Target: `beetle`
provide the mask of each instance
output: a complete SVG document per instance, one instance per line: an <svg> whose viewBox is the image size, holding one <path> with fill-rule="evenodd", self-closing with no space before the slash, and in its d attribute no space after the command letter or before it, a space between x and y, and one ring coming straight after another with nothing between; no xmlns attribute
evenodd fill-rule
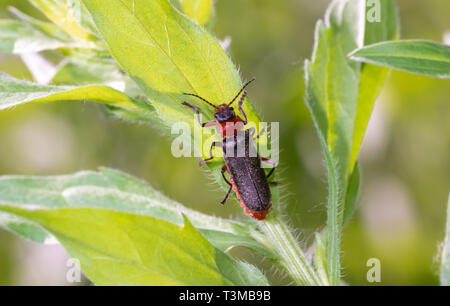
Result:
<svg viewBox="0 0 450 306"><path fill-rule="evenodd" d="M248 120L242 106L247 95L246 87L254 80L254 78L245 84L233 99L228 103L219 105L215 105L203 98L195 94L185 93L183 94L195 97L201 100L214 108L214 114L215 120L208 122L202 123L200 119L200 113L198 108L186 102L182 102L183 105L193 110L196 114L197 120L202 127L216 126L223 139L222 142L212 142L210 149L210 157L200 161L200 166L203 166L206 162L211 161L214 157L212 152L214 147L223 147L225 165L221 168L221 173L224 181L230 186L221 204L225 204L232 190L234 190L246 214L258 220L264 220L272 206L271 193L269 184L277 184L274 182L268 183L268 178L274 173L275 167L274 162L267 158L260 157L256 149L252 140L255 132L254 128L244 130L244 126L248 124ZM261 162L271 163L273 167L267 176L261 165ZM238 104L238 108L243 118L237 115L232 106L232 104L241 96ZM229 180L226 178L225 173L229 174ZM262 133L255 138L260 137Z"/></svg>

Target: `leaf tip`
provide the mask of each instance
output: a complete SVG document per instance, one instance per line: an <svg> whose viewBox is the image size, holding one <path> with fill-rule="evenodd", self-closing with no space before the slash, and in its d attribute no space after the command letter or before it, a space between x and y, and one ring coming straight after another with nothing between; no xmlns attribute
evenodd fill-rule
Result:
<svg viewBox="0 0 450 306"><path fill-rule="evenodd" d="M187 215L181 212L180 213L183 219L183 227L186 229L190 228L194 228L194 227L188 218Z"/></svg>

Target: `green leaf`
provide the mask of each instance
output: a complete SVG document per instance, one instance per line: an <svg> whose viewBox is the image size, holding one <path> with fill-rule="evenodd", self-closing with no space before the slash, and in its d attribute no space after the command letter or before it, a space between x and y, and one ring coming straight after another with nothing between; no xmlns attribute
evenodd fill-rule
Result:
<svg viewBox="0 0 450 306"><path fill-rule="evenodd" d="M52 236L41 227L27 220L14 215L8 213L0 212L0 226L1 226L23 237L35 242L46 244L53 242Z"/></svg>
<svg viewBox="0 0 450 306"><path fill-rule="evenodd" d="M312 62L306 61L307 97L306 101L319 127L319 131L324 137L328 147L339 166L340 178L345 181L347 167L349 163L351 140L353 132L353 121L355 116L358 97L358 89L361 65L347 60L346 55L357 46L362 46L363 30L360 23L364 21L364 8L361 1L347 0L349 1L334 1L327 10L325 24L319 21L316 28L316 44L313 55Z"/></svg>
<svg viewBox="0 0 450 306"><path fill-rule="evenodd" d="M368 17L374 17L373 12L377 13L375 5L376 5L375 1L366 1L366 17L364 39L364 45L367 45L383 41L394 40L398 38L399 34L399 20L395 0L381 0L379 10L379 20L369 20Z"/></svg>
<svg viewBox="0 0 450 306"><path fill-rule="evenodd" d="M353 173L369 120L376 100L381 90L390 69L369 64L363 64L361 67L361 73L359 83L359 92L357 104L351 149L350 161L348 167L348 174ZM365 22L364 45L368 45L382 41L394 40L398 38L398 19L394 0L384 0L380 2L380 22ZM366 6L366 16L370 15L373 6Z"/></svg>
<svg viewBox="0 0 450 306"><path fill-rule="evenodd" d="M193 20L201 25L206 25L210 24L214 16L213 4L213 0L181 0L183 12Z"/></svg>
<svg viewBox="0 0 450 306"><path fill-rule="evenodd" d="M306 101L317 124L338 166L340 180L345 181L352 172L358 155L367 124L376 98L388 71L369 65L363 65L349 60L346 55L355 48L361 47L365 44L382 40L395 39L397 35L397 22L395 10L395 2L391 0L381 0L381 22L369 22L366 16L371 7L365 6L363 1L355 0L335 0L330 6L327 12L325 23L319 21L316 28L315 46L311 63L307 61L305 67L307 83L307 97Z"/></svg>
<svg viewBox="0 0 450 306"><path fill-rule="evenodd" d="M31 3L45 14L47 18L57 25L63 30L72 36L82 41L96 41L97 39L94 34L93 24L85 8L79 0L30 0Z"/></svg>
<svg viewBox="0 0 450 306"><path fill-rule="evenodd" d="M170 134L170 130L166 128L166 126L158 119L156 115L152 114L147 114L129 110L111 105L101 105L100 110L103 115L108 118L125 120L131 123L144 124L149 124L156 128L161 132L166 135Z"/></svg>
<svg viewBox="0 0 450 306"><path fill-rule="evenodd" d="M349 52L366 44L397 38L397 21L394 0L382 0L380 8L380 22L372 22L368 17L373 8L368 2L357 0L335 0L330 4L325 17L325 22L319 21L316 26L314 51L311 61L305 61L306 97L305 101L311 113L319 135L326 162L329 188L328 209L328 227L326 243L328 276L332 285L340 285L340 267L339 258L341 229L343 221L348 219L353 214L359 182L358 170L354 170L362 141L373 107L387 73L386 69L351 61L347 56Z"/></svg>
<svg viewBox="0 0 450 306"><path fill-rule="evenodd" d="M169 0L169 1L172 5L175 8L181 11L183 10L181 2L183 0Z"/></svg>
<svg viewBox="0 0 450 306"><path fill-rule="evenodd" d="M444 286L450 286L450 194L449 196L447 211L446 236L444 242L444 246L441 257L441 268L440 277L441 285Z"/></svg>
<svg viewBox="0 0 450 306"><path fill-rule="evenodd" d="M349 55L351 59L391 68L439 78L450 78L450 46L430 41L420 40L404 40L393 42L383 42L374 44L355 50Z"/></svg>
<svg viewBox="0 0 450 306"><path fill-rule="evenodd" d="M357 206L357 202L359 193L360 183L360 173L359 166L360 165L356 164L350 177L348 183L345 201L344 206L343 224L345 225L351 218L356 210Z"/></svg>
<svg viewBox="0 0 450 306"><path fill-rule="evenodd" d="M179 225L184 224L180 213L186 214L196 227L219 249L225 250L238 245L250 248L270 258L274 258L273 253L255 240L252 236L258 235L253 222L244 223L235 221L226 220L206 215L187 208L161 194L142 181L115 170L103 168L98 172L88 171L66 176L44 177L31 177L9 176L0 177L0 202L22 208L54 209L59 208L82 207L111 209L126 212L151 216Z"/></svg>
<svg viewBox="0 0 450 306"><path fill-rule="evenodd" d="M122 72L116 64L92 58L84 58L72 57L59 67L51 81L52 84L61 85L66 85L75 84L79 85L100 84L116 88L118 88L134 101L140 101L147 104L150 104L142 91L132 79L126 74ZM105 114L125 119L142 122L149 122L160 128L168 134L171 132L166 130L164 125L153 115L150 117L144 113L140 112L131 112L123 108L119 108L108 104Z"/></svg>
<svg viewBox="0 0 450 306"><path fill-rule="evenodd" d="M92 17L102 37L107 44L113 56L124 70L132 77L141 88L154 107L161 121L169 127L180 121L187 121L193 130L195 122L192 110L180 105L184 101L188 101L199 108L203 116L203 120L213 119L213 109L209 106L195 98L183 95L183 93L192 93L197 94L216 104L221 104L231 100L241 88L242 84L237 70L215 38L208 33L205 29L178 11L166 0L110 0L106 6L102 0L83 0ZM244 108L250 121L258 123L259 119L250 103L244 103ZM201 142L194 138L196 149L202 152L202 146L207 137Z"/></svg>
<svg viewBox="0 0 450 306"><path fill-rule="evenodd" d="M83 0L102 37L107 44L113 56L121 66L141 88L154 107L161 122L169 129L176 123L183 121L187 122L193 132L198 126L191 109L181 105L184 100L198 107L205 121L213 119L213 109L198 99L183 95L183 93L194 93L215 104L221 104L231 100L242 87L239 73L216 39L202 27L178 11L166 0L111 0L107 6L100 0ZM223 159L217 159L207 164L217 182L226 190L220 171L223 164ZM209 149L203 150L206 140L213 141L204 130L202 140L191 135L195 152L201 152L205 158L209 153ZM243 108L250 122L255 122L258 129L259 118L247 98ZM125 23L127 31L122 30Z"/></svg>
<svg viewBox="0 0 450 306"><path fill-rule="evenodd" d="M99 85L94 85L79 87L69 87L42 85L35 84L27 81L16 79L4 73L0 73L0 110L26 103L42 103L58 101L90 101L99 103L115 105L126 109L138 111L140 109L137 105L137 103L124 94L110 87Z"/></svg>
<svg viewBox="0 0 450 306"><path fill-rule="evenodd" d="M183 227L153 217L110 210L89 208L39 209L30 209L1 205L2 209L33 221L40 224L57 238L72 257L80 261L82 271L97 285L267 285L268 283L263 274L254 267L234 260L210 244L185 218Z"/></svg>
<svg viewBox="0 0 450 306"><path fill-rule="evenodd" d="M63 41L73 41L73 39L66 33L53 23L40 20L30 16L22 12L14 7L9 7L8 10L24 24L30 26L39 31L49 36L57 39Z"/></svg>
<svg viewBox="0 0 450 306"><path fill-rule="evenodd" d="M0 110L6 109L27 103L40 103L70 101L97 102L108 108L107 112L118 118L152 124L162 129L167 132L164 125L158 119L152 106L137 97L133 99L121 92L107 86L99 85L90 85L77 87L69 86L40 85L26 81L16 79L4 73L0 72Z"/></svg>
<svg viewBox="0 0 450 306"><path fill-rule="evenodd" d="M375 101L387 75L388 69L372 65L353 62L347 57L348 52L359 46L383 40L397 39L397 21L395 4L394 0L384 0L380 2L380 22L370 22L367 16L373 8L358 0L334 0L327 11L325 22L319 21L316 27L315 44L312 60L305 63L306 95L306 103L318 128L319 133L324 137L337 166L340 183L343 189L347 190L347 185L350 175L354 172L354 168Z"/></svg>
<svg viewBox="0 0 450 306"><path fill-rule="evenodd" d="M51 84L62 85L67 85L76 84L81 85L94 84L98 84L119 83L124 86L128 78L121 74L117 66L111 63L107 63L91 59L70 58L67 62L60 66L52 80Z"/></svg>
<svg viewBox="0 0 450 306"><path fill-rule="evenodd" d="M0 53L11 53L16 54L38 52L46 50L53 50L65 47L80 47L80 45L72 41L56 39L55 37L50 36L29 24L15 20L4 19L0 19ZM50 24L46 25L50 27Z"/></svg>

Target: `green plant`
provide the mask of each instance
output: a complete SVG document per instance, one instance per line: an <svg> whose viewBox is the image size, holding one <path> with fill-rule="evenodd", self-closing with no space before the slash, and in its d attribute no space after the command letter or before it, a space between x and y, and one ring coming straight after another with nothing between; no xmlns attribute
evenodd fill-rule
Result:
<svg viewBox="0 0 450 306"><path fill-rule="evenodd" d="M208 216L187 208L161 194L142 181L118 171L105 168L59 177L29 177L5 176L0 178L0 224L28 239L43 243L53 236L63 245L72 257L80 259L82 271L96 284L237 285L268 285L267 277L255 267L232 258L225 252L236 245L246 247L260 254L288 273L296 285L339 285L341 281L340 244L342 229L355 211L360 180L357 158L373 106L389 70L385 66L440 77L449 77L450 47L430 42L414 41L398 41L397 17L394 0L381 0L381 22L370 22L367 16L373 8L358 0L335 0L330 6L323 21L317 22L314 53L311 60L305 62L306 102L314 120L325 158L329 186L327 227L324 235L317 233L312 264L298 244L280 211L278 188L273 188L273 211L263 223L250 220L235 221ZM16 79L3 73L0 77L0 110L21 104L58 101L89 101L102 104L105 114L135 122L148 123L170 134L170 128L175 122L186 121L194 128L191 112L180 105L183 92L195 93L212 101L228 101L242 85L237 69L227 54L208 30L214 19L212 0L108 0L107 5L101 0L30 0L51 22L36 20L14 9L12 13L18 18L0 21L0 51L17 54L57 49L66 59L66 64L59 68L49 85L42 85ZM207 165L221 185L220 171L223 161L217 160ZM259 123L259 117L247 100L243 107L252 122ZM212 110L200 104L196 104L207 119L212 119ZM448 259L443 261L442 284L448 277ZM195 149L201 153L204 142L193 138Z"/></svg>

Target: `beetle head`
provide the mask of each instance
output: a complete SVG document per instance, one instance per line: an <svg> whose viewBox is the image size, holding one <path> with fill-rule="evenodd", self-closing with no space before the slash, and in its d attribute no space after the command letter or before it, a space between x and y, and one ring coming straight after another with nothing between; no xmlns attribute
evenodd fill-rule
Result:
<svg viewBox="0 0 450 306"><path fill-rule="evenodd" d="M225 104L221 105L216 108L214 116L215 116L216 120L220 123L231 121L236 117L235 111L234 111L233 107L230 107Z"/></svg>

